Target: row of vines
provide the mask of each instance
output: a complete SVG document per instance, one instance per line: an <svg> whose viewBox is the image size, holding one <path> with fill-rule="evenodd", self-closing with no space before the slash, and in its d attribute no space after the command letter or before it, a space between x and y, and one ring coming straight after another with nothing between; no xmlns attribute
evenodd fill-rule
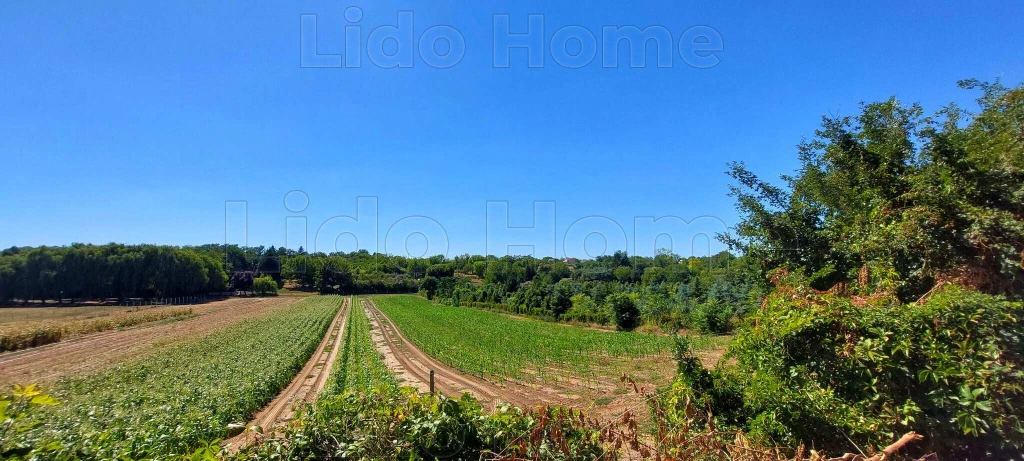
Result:
<svg viewBox="0 0 1024 461"><path fill-rule="evenodd" d="M378 296L373 298L376 305L396 324L406 337L429 355L464 372L489 379L499 380L524 377L524 371L531 370L543 376L544 370L553 367L573 372L575 376L588 376L598 367L614 359L628 359L632 360L668 356L673 348L673 339L668 336L629 332L614 333L529 319L518 319L492 312L433 304L417 296ZM718 340L709 337L694 339L696 349L713 347Z"/></svg>

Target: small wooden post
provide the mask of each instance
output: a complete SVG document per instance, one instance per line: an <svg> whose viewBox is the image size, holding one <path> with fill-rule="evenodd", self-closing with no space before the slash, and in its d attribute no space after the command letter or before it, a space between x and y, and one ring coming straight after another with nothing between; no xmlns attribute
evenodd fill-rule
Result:
<svg viewBox="0 0 1024 461"><path fill-rule="evenodd" d="M430 370L429 378L429 382L430 392L433 395L435 392L435 381L434 377L435 373L434 370Z"/></svg>

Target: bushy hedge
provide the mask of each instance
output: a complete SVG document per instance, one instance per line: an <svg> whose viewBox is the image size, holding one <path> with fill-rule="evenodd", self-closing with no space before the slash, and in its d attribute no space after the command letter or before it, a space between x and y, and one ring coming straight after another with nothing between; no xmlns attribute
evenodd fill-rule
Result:
<svg viewBox="0 0 1024 461"><path fill-rule="evenodd" d="M262 276L253 280L253 291L257 293L260 296L276 296L278 293L278 283L268 276Z"/></svg>
<svg viewBox="0 0 1024 461"><path fill-rule="evenodd" d="M410 387L382 386L365 392L350 391L324 400L306 408L294 424L288 426L282 439L264 439L260 444L244 448L228 458L238 460L289 459L402 459L415 460L438 459L463 460L496 459L536 459L555 460L598 459L606 454L599 429L588 423L577 413L559 409L539 409L528 411L506 405L500 406L489 414L484 414L479 403L467 394L457 400L438 395L420 394Z"/></svg>
<svg viewBox="0 0 1024 461"><path fill-rule="evenodd" d="M1024 438L1020 414L1024 404L1024 376L1020 368L1023 351L1022 304L948 285L922 303L903 304L889 300L861 300L803 290L781 289L776 291L740 331L730 351L736 365L706 371L683 345L676 394L686 393L717 416L718 423L745 429L752 437L789 446L805 443L834 452L878 449L911 429L927 437L920 448L972 457L1018 455Z"/></svg>

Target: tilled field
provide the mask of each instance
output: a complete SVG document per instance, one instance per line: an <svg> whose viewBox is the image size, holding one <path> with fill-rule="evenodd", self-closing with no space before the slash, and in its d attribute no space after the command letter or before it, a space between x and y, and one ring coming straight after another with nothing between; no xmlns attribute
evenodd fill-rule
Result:
<svg viewBox="0 0 1024 461"><path fill-rule="evenodd" d="M0 386L7 387L13 384L37 383L45 386L62 377L78 375L103 368L120 362L126 359L151 352L179 341L203 336L246 319L262 315L300 301L301 297L278 297L274 298L235 298L192 307L197 316L184 320L164 323L158 322L124 330L102 332L27 350L0 353Z"/></svg>

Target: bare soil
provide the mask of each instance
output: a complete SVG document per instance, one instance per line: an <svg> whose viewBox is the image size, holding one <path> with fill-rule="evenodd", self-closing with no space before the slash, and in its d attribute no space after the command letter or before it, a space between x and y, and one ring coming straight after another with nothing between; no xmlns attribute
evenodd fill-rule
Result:
<svg viewBox="0 0 1024 461"><path fill-rule="evenodd" d="M30 349L0 353L0 386L8 387L14 384L36 383L45 386L63 377L83 374L113 365L129 358L147 354L184 340L201 337L246 319L262 315L298 302L301 297L274 297L270 298L234 298L193 306L195 316L182 321L144 324L136 328L109 331L82 336L52 344Z"/></svg>
<svg viewBox="0 0 1024 461"><path fill-rule="evenodd" d="M344 300L327 333L307 363L288 386L254 417L247 427L259 426L264 433L272 433L274 428L291 420L295 415L298 404L312 402L325 387L338 353L344 347L342 343L344 330L350 310L351 297ZM238 447L254 443L258 437L256 432L246 431L224 442L232 447Z"/></svg>

